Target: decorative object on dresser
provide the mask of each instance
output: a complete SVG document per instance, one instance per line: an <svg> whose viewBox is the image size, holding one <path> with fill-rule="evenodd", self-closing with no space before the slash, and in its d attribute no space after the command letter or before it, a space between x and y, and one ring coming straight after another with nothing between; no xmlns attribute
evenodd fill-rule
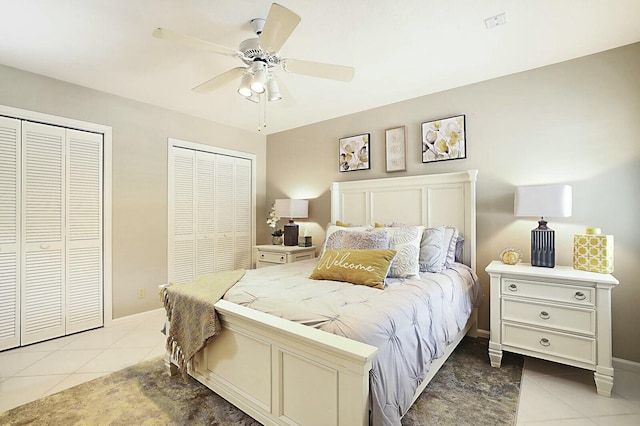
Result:
<svg viewBox="0 0 640 426"><path fill-rule="evenodd" d="M461 159L466 158L466 140L465 115L451 117L422 123L422 162L426 163L446 160Z"/></svg>
<svg viewBox="0 0 640 426"><path fill-rule="evenodd" d="M362 170L366 170L370 169L370 134L368 133L357 135L339 139L339 171L342 172Z"/></svg>
<svg viewBox="0 0 640 426"><path fill-rule="evenodd" d="M406 171L406 153L407 149L406 126L401 126L399 127L392 128L385 130L386 172Z"/></svg>
<svg viewBox="0 0 640 426"><path fill-rule="evenodd" d="M522 260L522 252L518 249L509 247L502 250L500 254L500 258L503 263L510 265L514 265L518 263Z"/></svg>
<svg viewBox="0 0 640 426"><path fill-rule="evenodd" d="M281 245L283 241L283 231L280 229L278 229L278 223L280 219L276 214L275 202L272 205L266 222L271 229L272 227L272 234L271 232L272 240L272 244L277 245Z"/></svg>
<svg viewBox="0 0 640 426"><path fill-rule="evenodd" d="M275 210L276 216L283 218L289 218L289 222L284 227L284 246L298 246L299 226L293 222L293 218L308 218L308 200L296 199L277 199L275 202Z"/></svg>
<svg viewBox="0 0 640 426"><path fill-rule="evenodd" d="M291 263L303 260L313 259L315 256L315 247L311 246L307 247L291 246L263 245L259 245L254 247L256 251L256 268L260 268L274 265Z"/></svg>
<svg viewBox="0 0 640 426"><path fill-rule="evenodd" d="M576 270L568 266L558 266L552 269L532 267L528 264L506 265L498 261L494 261L485 268L490 277L490 329L489 355L492 367L500 367L503 350L509 351L594 371L594 378L598 394L610 397L614 379L611 349L611 290L620 282L611 275Z"/></svg>
<svg viewBox="0 0 640 426"><path fill-rule="evenodd" d="M540 217L539 226L531 231L531 266L548 267L553 268L555 264L555 231L547 226L546 217L569 217L572 213L572 190L570 185L537 185L535 186L521 186L516 188L514 200L514 212L516 216Z"/></svg>
<svg viewBox="0 0 640 426"><path fill-rule="evenodd" d="M612 273L614 270L614 240L613 235L601 235L601 228L587 228L585 234L574 234L574 248L573 265L574 269L582 270L601 273Z"/></svg>

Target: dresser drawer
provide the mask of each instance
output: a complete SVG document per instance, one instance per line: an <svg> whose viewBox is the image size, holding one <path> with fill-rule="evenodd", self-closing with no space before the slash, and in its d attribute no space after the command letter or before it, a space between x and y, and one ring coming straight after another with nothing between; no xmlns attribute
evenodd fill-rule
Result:
<svg viewBox="0 0 640 426"><path fill-rule="evenodd" d="M567 285L567 284L544 283L532 281L513 279L502 279L501 293L505 296L512 296L532 298L588 306L594 306L595 298L595 289L592 287Z"/></svg>
<svg viewBox="0 0 640 426"><path fill-rule="evenodd" d="M266 262L271 263L282 264L286 263L286 254L277 253L273 252L261 252L259 255L258 260L261 262Z"/></svg>
<svg viewBox="0 0 640 426"><path fill-rule="evenodd" d="M502 345L533 351L543 355L545 354L564 358L585 363L596 364L596 339L566 334L530 327L522 326L506 323L502 323Z"/></svg>
<svg viewBox="0 0 640 426"><path fill-rule="evenodd" d="M591 336L595 336L596 318L596 313L594 309L565 306L544 303L527 300L507 298L502 298L502 320L513 321L524 323L536 326L540 326L552 328L560 330L586 334Z"/></svg>
<svg viewBox="0 0 640 426"><path fill-rule="evenodd" d="M295 262L299 261L312 259L315 257L313 252L309 252L305 253L295 253L291 255L292 259L291 262Z"/></svg>

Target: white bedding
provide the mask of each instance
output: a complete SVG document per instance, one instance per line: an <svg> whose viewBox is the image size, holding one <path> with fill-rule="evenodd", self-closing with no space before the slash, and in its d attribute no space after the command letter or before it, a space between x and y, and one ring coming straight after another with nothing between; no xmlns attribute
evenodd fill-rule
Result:
<svg viewBox="0 0 640 426"><path fill-rule="evenodd" d="M469 267L457 263L441 273L421 273L420 279L388 279L384 290L342 282L308 279L318 259L247 271L246 276L225 294L224 299L264 312L375 346L379 349L371 371L372 421L373 425L400 425L400 418L408 410L416 389L428 371L432 360L441 356L447 344L464 327L473 308L479 306L482 296L477 278Z"/></svg>

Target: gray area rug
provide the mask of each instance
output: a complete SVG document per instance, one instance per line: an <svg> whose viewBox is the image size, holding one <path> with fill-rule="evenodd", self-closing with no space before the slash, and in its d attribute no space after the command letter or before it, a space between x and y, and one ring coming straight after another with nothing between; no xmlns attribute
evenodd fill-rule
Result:
<svg viewBox="0 0 640 426"><path fill-rule="evenodd" d="M0 424L5 425L232 425L258 425L260 424L191 378L186 384L179 376L169 377L165 372L163 361L159 359L139 364L13 409L0 414ZM486 339L465 338L402 420L403 426L435 425L515 425L523 360L521 356L505 353L501 369L492 368L488 360Z"/></svg>

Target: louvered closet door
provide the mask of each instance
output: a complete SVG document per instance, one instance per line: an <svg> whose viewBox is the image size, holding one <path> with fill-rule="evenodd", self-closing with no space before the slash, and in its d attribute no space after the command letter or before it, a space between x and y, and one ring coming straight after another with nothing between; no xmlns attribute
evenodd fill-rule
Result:
<svg viewBox="0 0 640 426"><path fill-rule="evenodd" d="M216 230L215 239L216 271L233 270L235 265L234 242L235 235L234 216L236 211L235 207L234 186L234 168L235 158L223 155L217 155L216 182L215 223Z"/></svg>
<svg viewBox="0 0 640 426"><path fill-rule="evenodd" d="M216 155L211 153L206 152L196 151L196 198L195 202L196 208L196 253L195 274L198 275L210 274L216 271L215 266L215 225L214 208L216 201L216 188L215 184L216 168Z"/></svg>
<svg viewBox="0 0 640 426"><path fill-rule="evenodd" d="M6 349L20 345L20 282L19 251L20 231L19 227L20 211L20 152L21 124L19 120L0 117L0 350Z"/></svg>
<svg viewBox="0 0 640 426"><path fill-rule="evenodd" d="M194 205L195 151L181 148L173 147L172 152L172 160L169 184L169 193L172 197L169 212L170 229L169 242L170 251L169 256L169 281L177 283L187 283L194 277L195 269L195 228L194 224L195 216Z"/></svg>
<svg viewBox="0 0 640 426"><path fill-rule="evenodd" d="M21 279L22 283L21 318L22 345L64 335L65 331L64 309L65 297L64 274L64 242L63 238L64 224L64 159L65 129L57 127L28 122L22 122L22 182L23 186L22 209L22 246Z"/></svg>
<svg viewBox="0 0 640 426"><path fill-rule="evenodd" d="M66 220L66 281L67 285L66 300L66 334L102 326L103 322L103 255L102 248L103 222L102 218L103 182L103 135L67 129L66 135L67 156L66 179L67 185Z"/></svg>
<svg viewBox="0 0 640 426"><path fill-rule="evenodd" d="M234 165L234 269L242 268L249 269L252 263L251 254L252 246L251 242L252 196L252 165L249 159L235 158Z"/></svg>

